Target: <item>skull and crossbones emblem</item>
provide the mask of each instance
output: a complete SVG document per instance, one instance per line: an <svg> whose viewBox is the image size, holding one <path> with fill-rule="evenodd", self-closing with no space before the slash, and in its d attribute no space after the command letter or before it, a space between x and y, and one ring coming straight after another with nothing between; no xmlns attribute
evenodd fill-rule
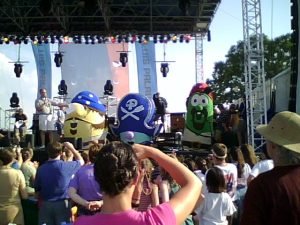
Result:
<svg viewBox="0 0 300 225"><path fill-rule="evenodd" d="M144 106L143 105L139 105L138 107L138 101L135 99L129 99L126 103L125 105L127 109L121 106L121 111L126 114L122 116L121 119L122 120L126 119L127 117L131 117L136 120L139 120L139 117L136 115L134 114L140 112L144 110Z"/></svg>

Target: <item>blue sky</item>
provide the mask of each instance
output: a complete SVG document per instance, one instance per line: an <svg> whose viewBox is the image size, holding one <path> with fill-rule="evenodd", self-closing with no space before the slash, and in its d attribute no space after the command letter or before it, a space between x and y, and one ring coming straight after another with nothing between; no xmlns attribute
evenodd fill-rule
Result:
<svg viewBox="0 0 300 225"><path fill-rule="evenodd" d="M36 67L32 52L31 45L21 45L21 61L29 61L29 63L24 63L23 72L20 78L16 78L13 69L13 63L7 63L18 59L18 46L12 44L8 45L4 44L0 46L0 74L1 78L0 89L0 106L3 110L0 113L0 128L5 128L4 110L9 108L9 99L13 91L17 92L20 98L21 104L26 114L31 118L34 111L34 101L36 97L37 89ZM185 112L185 100L191 88L195 82L195 53L194 42L178 44L168 43L166 46L166 59L177 61L170 64L170 71L167 78L163 78L158 70L158 89L162 96L166 97L169 103L169 112ZM242 0L222 0L216 14L210 27L211 33L211 43L204 39L204 72L205 78L210 78L213 70L214 63L221 60L225 60L225 56L231 46L243 39L242 16L242 8L241 4ZM290 0L261 0L263 33L270 37L274 38L290 32ZM52 90L53 94L57 92L57 86L60 80L60 69L52 65L53 86ZM163 45L158 44L156 49L157 55L157 60L163 60ZM50 48L53 52L57 50L57 45L51 45ZM129 62L134 63L133 55L129 55ZM271 19L273 14L273 21Z"/></svg>

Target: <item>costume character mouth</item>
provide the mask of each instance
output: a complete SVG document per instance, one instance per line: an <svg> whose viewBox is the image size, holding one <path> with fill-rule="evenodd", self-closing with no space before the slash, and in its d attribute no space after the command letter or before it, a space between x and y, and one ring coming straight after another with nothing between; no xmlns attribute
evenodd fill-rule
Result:
<svg viewBox="0 0 300 225"><path fill-rule="evenodd" d="M78 121L82 121L86 122L84 120L77 118L70 118L65 121L67 121L71 120L70 125L70 134L75 135L77 134L77 130L78 122L76 121L80 120Z"/></svg>
<svg viewBox="0 0 300 225"><path fill-rule="evenodd" d="M192 119L192 126L197 130L202 130L204 126L208 116L208 112L207 112L206 108L202 108L201 110L197 110L195 106L191 111Z"/></svg>

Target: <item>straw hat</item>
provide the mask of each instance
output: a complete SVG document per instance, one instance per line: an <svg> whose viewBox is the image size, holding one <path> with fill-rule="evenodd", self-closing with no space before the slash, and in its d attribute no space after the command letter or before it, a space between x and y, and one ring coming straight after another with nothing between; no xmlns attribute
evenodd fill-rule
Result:
<svg viewBox="0 0 300 225"><path fill-rule="evenodd" d="M258 133L265 137L265 139L292 151L300 153L300 115L292 112L286 111L282 111L284 112L277 113L272 119L268 125L259 125L256 129Z"/></svg>

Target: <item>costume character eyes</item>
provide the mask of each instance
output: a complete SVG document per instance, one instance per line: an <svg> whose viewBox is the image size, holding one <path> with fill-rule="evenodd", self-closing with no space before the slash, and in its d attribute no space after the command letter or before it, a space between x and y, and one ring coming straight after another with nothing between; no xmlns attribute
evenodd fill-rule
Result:
<svg viewBox="0 0 300 225"><path fill-rule="evenodd" d="M203 107L206 107L208 105L209 101L208 97L204 95L200 95L196 94L192 96L191 101L191 105L195 107L199 105Z"/></svg>

